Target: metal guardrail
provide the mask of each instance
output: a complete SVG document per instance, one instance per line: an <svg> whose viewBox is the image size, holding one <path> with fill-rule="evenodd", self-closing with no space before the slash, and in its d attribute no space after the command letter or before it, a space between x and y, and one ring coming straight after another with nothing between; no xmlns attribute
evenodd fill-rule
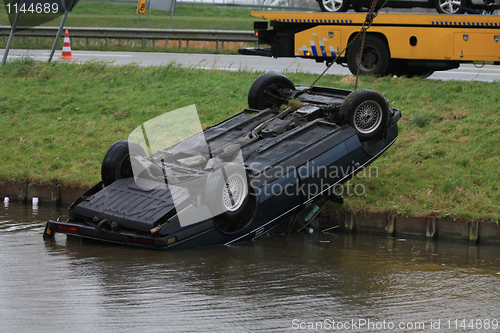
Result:
<svg viewBox="0 0 500 333"><path fill-rule="evenodd" d="M256 43L257 39L252 31L218 30L202 30L180 29L146 29L140 28L136 29L130 28L103 28L81 27L64 27L69 30L70 37L80 38L111 39L125 39L160 40L176 40L199 41L234 42L245 42ZM18 27L15 36L18 37L55 37L59 27L33 27L29 28L23 27ZM11 30L11 26L0 26L0 36L9 36Z"/></svg>
<svg viewBox="0 0 500 333"><path fill-rule="evenodd" d="M193 6L204 6L221 7L244 8L248 8L260 10L268 10L268 9L277 11L281 10L286 11L321 11L318 4L315 0L306 1L302 0L298 0L289 4L265 5L263 1L226 1L222 0L216 1L211 0L207 1L195 0L176 0L176 6L180 5ZM137 3L137 0L79 0L86 2L108 2Z"/></svg>
<svg viewBox="0 0 500 333"><path fill-rule="evenodd" d="M317 2L314 1L314 5L310 6L288 6L278 5L272 6L261 4L256 4L234 3L219 3L211 2L213 3L208 3L189 1L177 1L176 5L202 6L216 6L221 7L244 8L248 8L260 10L288 11L321 11ZM95 1L93 0L86 0L89 1Z"/></svg>

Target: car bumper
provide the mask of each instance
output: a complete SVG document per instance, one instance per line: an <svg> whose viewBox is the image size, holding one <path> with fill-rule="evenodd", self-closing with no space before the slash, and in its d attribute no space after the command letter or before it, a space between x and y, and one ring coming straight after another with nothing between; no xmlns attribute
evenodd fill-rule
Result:
<svg viewBox="0 0 500 333"><path fill-rule="evenodd" d="M198 237L214 228L213 221L209 220L198 223L187 228L181 229L165 235L155 235L139 234L132 232L123 231L103 230L91 225L86 225L74 222L70 220L66 221L60 221L48 220L44 233L44 238L53 238L56 232L80 238L126 245L156 249L166 249L177 245L188 240Z"/></svg>

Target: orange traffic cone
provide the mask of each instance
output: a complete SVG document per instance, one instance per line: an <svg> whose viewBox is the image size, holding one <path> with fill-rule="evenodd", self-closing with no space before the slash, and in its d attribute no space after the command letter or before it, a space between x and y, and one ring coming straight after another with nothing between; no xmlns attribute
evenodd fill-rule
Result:
<svg viewBox="0 0 500 333"><path fill-rule="evenodd" d="M61 59L75 59L75 57L73 57L71 53L71 49L69 35L67 28L65 32L64 43L63 45L62 56L58 58Z"/></svg>

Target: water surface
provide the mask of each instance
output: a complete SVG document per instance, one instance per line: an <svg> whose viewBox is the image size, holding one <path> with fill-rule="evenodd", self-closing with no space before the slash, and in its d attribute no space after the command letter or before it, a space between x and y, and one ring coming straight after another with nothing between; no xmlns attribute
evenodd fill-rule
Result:
<svg viewBox="0 0 500 333"><path fill-rule="evenodd" d="M495 246L470 246L466 244L406 239L389 239L381 236L330 234L279 236L237 245L178 251L156 251L75 240L59 234L50 243L41 239L45 221L50 218L67 218L67 210L41 206L35 211L31 206L11 204L6 208L0 206L0 326L2 332L220 332L294 332L298 331L391 332L436 332L438 323L441 331L499 331L500 309L500 248ZM474 327L460 328L463 319L469 325L472 318ZM477 328L490 320L490 330Z"/></svg>

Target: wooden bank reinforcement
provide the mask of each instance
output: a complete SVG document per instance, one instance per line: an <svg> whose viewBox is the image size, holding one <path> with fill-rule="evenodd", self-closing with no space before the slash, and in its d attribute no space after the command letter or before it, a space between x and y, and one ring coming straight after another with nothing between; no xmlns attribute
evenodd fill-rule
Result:
<svg viewBox="0 0 500 333"><path fill-rule="evenodd" d="M449 240L473 243L487 243L500 245L500 227L497 223L430 217L409 217L388 213L373 213L367 214L350 212L343 209L336 209L328 207L321 213L320 226L321 230L329 229L336 232L359 233L366 233L384 235L388 237L409 237L424 238L430 240ZM32 201L32 198L37 197L39 202L43 204L64 205L71 203L81 196L87 189L56 185L34 185L11 182L0 182L0 197L9 197L11 201L27 203Z"/></svg>
<svg viewBox="0 0 500 333"><path fill-rule="evenodd" d="M472 244L481 243L487 243L500 245L500 226L496 223L491 222L469 221L458 219L453 219L430 217L407 217L395 214L373 213L367 214L359 213L355 213L343 210L332 209L327 207L322 213L321 218L321 230L332 229L329 231L352 233L364 233L384 235L388 237L404 238L405 237L424 238L428 240L449 240L467 242Z"/></svg>

